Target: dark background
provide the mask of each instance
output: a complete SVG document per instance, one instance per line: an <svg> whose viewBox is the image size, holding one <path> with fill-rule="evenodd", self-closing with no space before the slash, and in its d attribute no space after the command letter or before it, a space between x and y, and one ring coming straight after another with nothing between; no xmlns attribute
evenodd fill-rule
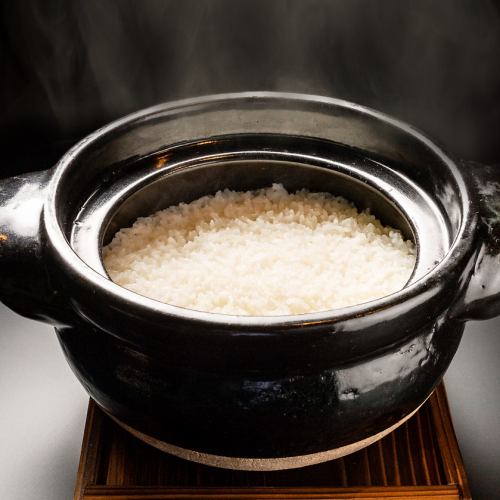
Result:
<svg viewBox="0 0 500 500"><path fill-rule="evenodd" d="M4 0L0 5L1 80L0 97L0 145L2 152L2 174L50 166L69 145L100 125L135 110L167 100L212 93L245 90L287 90L340 97L379 109L416 125L459 157L486 162L500 162L500 2L476 0L300 0L296 1L268 0L177 0L107 0L67 1Z"/></svg>
<svg viewBox="0 0 500 500"><path fill-rule="evenodd" d="M321 94L347 99L384 111L417 126L458 157L494 164L500 163L500 2L485 0L297 0L228 0L196 1L104 0L68 1L0 0L0 177L51 166L65 150L90 131L122 115L162 101L205 94L245 90L280 90ZM448 385L455 423L475 498L500 498L500 417L499 360L500 350L499 321L470 324L458 353L450 369ZM19 329L25 324L4 312L0 319ZM7 328L1 331L8 353ZM29 391L26 386L14 391Z"/></svg>

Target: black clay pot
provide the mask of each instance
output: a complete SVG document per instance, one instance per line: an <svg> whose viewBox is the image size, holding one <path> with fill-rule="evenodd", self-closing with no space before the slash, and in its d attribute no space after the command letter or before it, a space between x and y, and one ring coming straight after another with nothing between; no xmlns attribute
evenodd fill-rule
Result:
<svg viewBox="0 0 500 500"><path fill-rule="evenodd" d="M382 114L336 99L291 94L248 93L207 97L163 105L126 117L90 135L68 152L51 171L10 178L0 183L0 284L2 300L19 314L53 323L68 361L86 390L106 412L141 439L181 457L222 467L263 470L303 466L340 456L366 446L401 424L426 400L446 370L458 346L466 320L490 317L500 313L500 172L491 167L455 161L417 130ZM403 291L357 306L314 314L274 317L242 317L198 312L163 304L128 291L108 280L99 253L117 229L150 212L226 188L245 190L269 185L281 181L290 191L301 187L343 195L361 208L370 207L384 222L400 227L418 246L418 262L412 277Z"/></svg>

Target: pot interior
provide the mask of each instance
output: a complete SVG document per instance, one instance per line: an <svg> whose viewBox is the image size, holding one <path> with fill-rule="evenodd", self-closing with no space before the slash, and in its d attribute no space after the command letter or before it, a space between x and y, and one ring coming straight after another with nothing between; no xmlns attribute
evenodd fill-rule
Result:
<svg viewBox="0 0 500 500"><path fill-rule="evenodd" d="M68 236L75 252L93 269L107 277L101 258L101 250L120 228L130 226L137 218L178 203L189 202L222 189L241 191L252 190L280 183L290 192L304 188L317 192L326 192L342 196L356 205L359 210L368 208L385 224L400 229L406 238L415 241L417 248L417 262L409 283L420 279L439 262L449 249L453 237L450 223L437 203L394 162L346 145L309 137L274 134L233 134L184 143L115 165L110 174L81 204L72 221Z"/></svg>

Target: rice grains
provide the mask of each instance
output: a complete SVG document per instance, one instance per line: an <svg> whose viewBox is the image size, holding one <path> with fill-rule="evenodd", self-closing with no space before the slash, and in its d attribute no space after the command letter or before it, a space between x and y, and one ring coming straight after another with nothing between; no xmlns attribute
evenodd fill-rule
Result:
<svg viewBox="0 0 500 500"><path fill-rule="evenodd" d="M322 311L366 302L396 292L405 286L415 265L416 251L413 242L405 241L400 231L385 226L368 211L358 212L354 205L340 197L303 190L289 194L281 184L267 188L248 192L220 191L213 196L205 196L188 204L182 203L137 220L132 227L121 229L103 250L103 260L110 278L121 286L148 297L170 304L196 310L239 315L286 315Z"/></svg>

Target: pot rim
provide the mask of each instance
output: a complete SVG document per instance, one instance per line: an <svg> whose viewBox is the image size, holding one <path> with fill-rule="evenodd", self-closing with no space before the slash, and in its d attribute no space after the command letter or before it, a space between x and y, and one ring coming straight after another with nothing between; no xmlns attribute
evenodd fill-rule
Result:
<svg viewBox="0 0 500 500"><path fill-rule="evenodd" d="M343 322L352 318L364 317L407 301L429 290L430 283L447 275L459 264L469 248L474 232L472 223L471 197L463 176L452 157L417 129L395 118L367 107L340 99L309 94L260 91L250 92L216 94L167 102L140 110L112 122L90 134L80 141L65 154L55 166L48 188L48 194L44 212L44 224L50 244L64 264L80 279L119 303L180 320L195 321L222 328L226 327L243 329L250 328L283 328L295 326L309 326ZM58 222L56 202L57 192L61 186L64 173L84 150L114 131L127 128L133 124L167 113L173 113L186 107L250 99L287 100L302 102L313 102L350 110L379 120L412 136L422 143L446 165L459 187L463 216L457 235L441 261L425 275L399 291L372 301L341 308L312 313L276 316L242 316L198 311L168 304L143 296L120 286L90 267L76 254L64 234Z"/></svg>

